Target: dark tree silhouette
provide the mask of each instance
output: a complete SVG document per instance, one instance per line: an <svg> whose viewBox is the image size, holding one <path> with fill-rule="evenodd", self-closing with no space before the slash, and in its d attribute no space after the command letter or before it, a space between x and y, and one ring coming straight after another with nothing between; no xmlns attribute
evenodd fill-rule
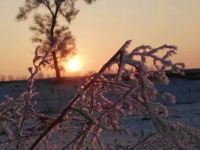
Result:
<svg viewBox="0 0 200 150"><path fill-rule="evenodd" d="M40 45L42 45L40 49L41 53L45 53L47 50L51 50L51 56L48 57L48 59L51 64L51 65L55 70L57 81L61 78L60 72L61 66L59 66L59 62L68 55L73 53L75 49L75 41L70 31L69 30L68 25L71 21L78 14L79 10L75 8L75 4L78 0L25 0L25 5L19 9L19 13L17 15L17 19L18 21L22 21L27 19L29 14L39 8L42 8L40 12L36 12L34 15L34 24L35 25L30 28L35 34L32 40L36 43L40 43ZM66 20L66 24L62 25L58 23L58 19L61 17ZM88 4L90 4L96 0L83 0Z"/></svg>

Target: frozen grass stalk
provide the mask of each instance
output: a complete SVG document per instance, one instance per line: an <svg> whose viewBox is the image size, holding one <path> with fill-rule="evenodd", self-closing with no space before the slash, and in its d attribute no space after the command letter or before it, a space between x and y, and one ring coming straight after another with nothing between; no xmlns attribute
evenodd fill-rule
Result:
<svg viewBox="0 0 200 150"><path fill-rule="evenodd" d="M168 111L166 107L157 101L158 97L169 99L174 103L175 98L172 94L158 91L160 90L155 88L155 84L168 84L169 80L164 71L170 70L181 73L184 66L182 63L173 63L169 57L176 53L177 47L170 45L166 45L156 48L152 48L146 44L135 48L129 52L128 47L132 41L127 41L102 67L98 72L91 76L86 80L85 84L80 87L79 91L69 103L65 107L60 114L58 114L53 117L36 111L32 98L35 94L33 86L35 76L38 72L40 67L47 63L46 59L50 50L44 55L38 56L37 47L34 60L34 69L29 69L30 75L27 91L20 97L14 100L8 97L6 101L0 105L0 113L1 125L8 128L1 130L6 132L3 142L0 142L4 147L16 149L62 149L70 149L75 150L84 149L115 149L119 147L126 149L137 149L141 150L150 149L158 149L158 147L162 149L199 149L200 134L199 130L188 127L180 123L171 121L168 117ZM122 129L121 125L124 119L130 116L147 116L151 119L156 129L156 132L144 138L136 144L129 144L125 145L121 144L116 140L112 143L107 143L104 139L107 134L112 135L116 139L115 135L124 133L128 134L126 129ZM117 66L114 75L110 76L105 74L113 65ZM148 67L149 61L153 64L153 70ZM161 50L165 54L161 56L158 54Z"/></svg>

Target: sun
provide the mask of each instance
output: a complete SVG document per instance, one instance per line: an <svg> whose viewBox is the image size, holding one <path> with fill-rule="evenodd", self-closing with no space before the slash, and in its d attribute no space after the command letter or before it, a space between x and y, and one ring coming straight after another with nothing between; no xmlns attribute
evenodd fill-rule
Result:
<svg viewBox="0 0 200 150"><path fill-rule="evenodd" d="M71 58L67 61L65 62L64 67L66 71L71 72L79 72L81 69L81 63L80 58L76 57L73 57Z"/></svg>

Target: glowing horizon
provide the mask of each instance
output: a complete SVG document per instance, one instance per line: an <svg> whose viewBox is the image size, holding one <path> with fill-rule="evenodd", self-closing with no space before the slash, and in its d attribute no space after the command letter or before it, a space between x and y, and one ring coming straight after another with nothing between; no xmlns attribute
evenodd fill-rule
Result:
<svg viewBox="0 0 200 150"><path fill-rule="evenodd" d="M98 70L120 47L126 40L132 39L133 43L130 48L133 48L142 44L149 45L156 47L165 44L170 44L178 46L177 56L172 59L178 62L183 62L186 64L186 68L200 68L200 62L199 58L200 54L200 47L199 43L200 35L200 0L167 0L169 1L163 0L127 0L125 3L120 0L98 0L92 5L87 5L80 1L77 6L80 10L80 12L70 26L73 35L75 36L77 45L77 52L81 57L84 62L83 74L89 71ZM34 47L31 41L32 34L29 28L32 22L30 18L28 22L16 22L15 17L18 11L19 6L23 4L25 0L17 0L13 1L3 1L0 6L1 11L0 38L0 51L1 55L0 64L1 70L0 75L28 76L27 68L32 65L32 60L34 52Z"/></svg>

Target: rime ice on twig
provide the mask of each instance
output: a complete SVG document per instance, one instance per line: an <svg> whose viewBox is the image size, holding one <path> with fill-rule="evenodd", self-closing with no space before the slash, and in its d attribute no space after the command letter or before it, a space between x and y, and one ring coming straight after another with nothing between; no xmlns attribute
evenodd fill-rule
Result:
<svg viewBox="0 0 200 150"><path fill-rule="evenodd" d="M165 106L157 102L156 100L159 95L163 98L171 99L173 103L175 99L170 93L159 92L155 87L155 83L168 84L169 80L165 73L166 69L171 69L178 72L182 71L184 65L180 63L176 64L169 59L177 50L175 46L166 45L156 48L152 48L149 46L141 46L134 49L130 52L126 51L131 41L127 41L102 67L99 72L90 77L83 86L80 87L78 93L56 118L46 117L38 114L40 117L42 122L46 122L47 126L41 127L41 124L37 124L38 119L37 115L30 115L35 113L33 108L27 112L26 118L23 114L18 118L25 118L24 120L28 119L30 116L34 116L31 121L35 123L35 128L34 132L40 134L36 139L33 135L29 142L30 149L51 145L51 147L57 146L61 149L106 149L111 148L115 149L118 146L133 149L139 149L147 147L154 147L158 145L162 145L164 150L167 147L171 147L179 149L183 149L187 148L198 149L199 134L199 130L190 128L177 123L171 122L168 118L168 112ZM126 133L126 130L122 129L121 126L123 119L131 115L148 115L152 121L157 131L154 136L144 139L131 148L130 145L123 145L118 142L108 143L104 140L104 135L107 134L114 135ZM114 75L110 76L105 73L113 64L117 64L118 67L115 71ZM148 59L150 59L154 68L152 71L147 64ZM24 134L27 132L24 125L22 125L21 130ZM31 81L29 85L32 89L34 79L29 78ZM156 54L161 51L165 53L162 57ZM24 106L31 106L31 102ZM189 137L192 141L187 141ZM32 76L34 72L30 71ZM18 145L23 143L17 142ZM162 141L160 137L164 139Z"/></svg>

